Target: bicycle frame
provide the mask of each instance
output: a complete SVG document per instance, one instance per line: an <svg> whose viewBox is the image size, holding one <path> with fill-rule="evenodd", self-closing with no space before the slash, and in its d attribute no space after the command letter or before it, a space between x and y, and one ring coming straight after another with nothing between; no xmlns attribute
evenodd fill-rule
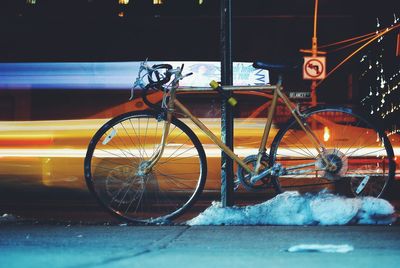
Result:
<svg viewBox="0 0 400 268"><path fill-rule="evenodd" d="M176 108L177 108L201 130L224 152L239 165L252 175L252 180L256 181L267 175L271 174L272 167L259 173L262 158L265 154L267 141L271 128L273 119L279 98L283 100L283 102L290 111L296 120L305 132L324 162L327 164L327 168L332 167L332 165L325 157L323 153L326 150L319 140L313 133L309 126L301 119L301 114L298 110L282 91L281 80L276 85L266 86L250 86L242 87L226 86L222 88L225 90L237 91L242 90L257 90L270 91L273 96L272 103L269 109L267 120L262 137L257 156L257 160L254 171L215 135L176 98L176 91L203 91L210 90L210 88L170 88L170 95L167 107L167 113L165 122L163 128L163 133L159 151L148 161L144 172L149 172L161 157L163 153L171 122L171 120ZM293 170L298 168L302 168L309 165L310 166L315 164L306 164L308 165L294 166L287 168Z"/></svg>

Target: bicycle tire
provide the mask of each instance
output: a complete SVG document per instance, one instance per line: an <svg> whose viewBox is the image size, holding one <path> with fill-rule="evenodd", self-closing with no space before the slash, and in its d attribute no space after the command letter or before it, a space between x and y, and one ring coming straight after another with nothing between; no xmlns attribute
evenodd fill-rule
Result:
<svg viewBox="0 0 400 268"><path fill-rule="evenodd" d="M207 164L204 150L199 140L192 130L180 120L173 118L171 124L163 156L148 174L138 174L138 166L150 158L159 146L162 134L162 128L164 121L162 113L150 111L131 112L115 117L103 125L95 134L89 144L84 162L85 177L88 188L102 206L114 216L126 222L143 223L161 223L170 221L181 215L192 206L204 188L207 171Z"/></svg>
<svg viewBox="0 0 400 268"><path fill-rule="evenodd" d="M314 133L324 145L327 150L324 155L337 164L337 171L321 171L325 166L324 162L309 141L306 134L300 127L293 116L285 126L280 129L273 141L271 147L269 164L271 167L278 163L284 166L294 166L303 164L314 165L314 171L307 173L307 167L300 169L304 174L280 176L272 177L277 194L289 190L296 190L302 193L320 191L325 189L340 194L350 196L367 196L382 197L393 180L395 172L395 166L393 149L385 133L368 118L360 112L351 108L326 106L310 108L302 114L303 120L310 126Z"/></svg>

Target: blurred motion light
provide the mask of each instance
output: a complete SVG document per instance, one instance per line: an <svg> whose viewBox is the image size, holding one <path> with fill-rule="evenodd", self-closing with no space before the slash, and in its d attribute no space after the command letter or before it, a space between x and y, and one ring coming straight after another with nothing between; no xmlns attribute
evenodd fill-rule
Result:
<svg viewBox="0 0 400 268"><path fill-rule="evenodd" d="M119 4L124 5L125 5L129 4L129 0L118 0Z"/></svg>
<svg viewBox="0 0 400 268"><path fill-rule="evenodd" d="M32 5L36 4L36 0L26 0L26 3Z"/></svg>
<svg viewBox="0 0 400 268"><path fill-rule="evenodd" d="M153 4L156 5L160 5L164 4L164 0L153 0Z"/></svg>
<svg viewBox="0 0 400 268"><path fill-rule="evenodd" d="M327 142L330 138L330 132L329 128L325 126L324 129L324 133L323 137L325 142Z"/></svg>

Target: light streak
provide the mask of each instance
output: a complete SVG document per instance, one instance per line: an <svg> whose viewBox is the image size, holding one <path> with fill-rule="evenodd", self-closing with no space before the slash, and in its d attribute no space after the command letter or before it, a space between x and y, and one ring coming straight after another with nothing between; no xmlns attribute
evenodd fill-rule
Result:
<svg viewBox="0 0 400 268"><path fill-rule="evenodd" d="M68 89L119 90L130 90L133 85L139 69L141 62L53 62L51 63L0 63L0 89ZM193 61L177 62L173 61L169 62L155 62L149 62L150 65L154 64L167 63L173 66L180 66L185 63L185 70L194 74L179 82L181 86L208 86L209 81L220 79L220 62L198 62ZM269 84L269 75L268 71L254 69L251 62L233 62L233 78L234 85L253 85L260 84L259 77L255 76L261 72L263 78L263 84ZM198 65L205 66L207 73L199 71Z"/></svg>
<svg viewBox="0 0 400 268"><path fill-rule="evenodd" d="M327 142L330 138L330 132L329 128L325 126L324 129L324 133L323 138L324 136L324 141Z"/></svg>
<svg viewBox="0 0 400 268"><path fill-rule="evenodd" d="M51 157L72 158L83 158L86 154L86 148L79 149L59 148L46 149L40 148L24 149L0 149L0 157L30 157L47 158ZM350 156L353 157L365 156L372 157L378 157L383 156L378 152L382 152L383 148L381 147L371 147L358 149L356 148L349 148L341 147L341 151L355 152ZM279 155L282 155L286 157L293 157L294 160L296 157L303 158L304 156L304 152L294 153L292 148L283 148L278 151ZM209 144L210 145L204 145L207 157L220 157L221 153L220 149L213 145ZM257 153L257 148L238 148L233 151L240 157L244 157ZM119 150L108 150L109 153L96 153L96 157L112 158L117 156L126 157L126 155ZM168 156L174 153L182 158L194 155L191 152L183 153L176 152L176 148L180 147L176 144L176 147L165 150L164 156ZM400 147L393 147L395 155L400 155ZM308 149L309 153L316 156L318 153L316 149ZM129 153L140 155L138 150L130 148ZM184 149L180 150L184 152Z"/></svg>

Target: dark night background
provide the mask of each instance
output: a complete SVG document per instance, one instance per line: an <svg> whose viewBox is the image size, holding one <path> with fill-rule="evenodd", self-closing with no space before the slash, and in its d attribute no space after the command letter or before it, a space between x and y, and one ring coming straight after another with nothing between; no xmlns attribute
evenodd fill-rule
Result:
<svg viewBox="0 0 400 268"><path fill-rule="evenodd" d="M36 0L36 5L28 4L27 0L1 0L0 17L0 62L66 62L77 61L82 62L109 61L138 61L148 58L152 60L171 60L220 61L219 39L220 19L220 0L206 0L200 5L198 0L164 0L162 5L154 5L152 0L130 1L128 5L120 5L117 0ZM314 0L233 0L232 44L234 61L252 61L260 59L278 62L298 62L302 57L299 48L310 48L313 26ZM318 43L322 45L376 31L376 19L380 17L381 27L388 26L393 23L394 14L400 15L400 5L398 0L365 1L353 0L319 0ZM359 86L358 75L364 67L359 64L359 58L374 47L370 47L359 54L323 83L318 91L319 101L333 103L358 103L369 91ZM303 91L309 89L309 83L301 80L301 68L290 74L286 87L292 90ZM328 54L328 71L358 46ZM384 52L391 60L390 66L398 66L399 58L395 56L395 33L387 38L388 49ZM389 127L396 119L387 117Z"/></svg>
<svg viewBox="0 0 400 268"><path fill-rule="evenodd" d="M153 5L152 0L130 1L128 5L120 5L117 0L37 0L35 5L26 4L27 0L1 0L1 46L0 61L98 61L137 60L146 57L169 60L219 60L219 0L205 0L200 6L197 0L164 0L164 5ZM256 58L270 57L278 60L298 54L298 48L310 48L314 6L314 0L233 0L233 38L234 60L242 60L251 61ZM400 5L398 1L320 0L318 33L320 45L375 31L376 17L392 20L393 14ZM124 17L118 17L119 12L124 12Z"/></svg>

